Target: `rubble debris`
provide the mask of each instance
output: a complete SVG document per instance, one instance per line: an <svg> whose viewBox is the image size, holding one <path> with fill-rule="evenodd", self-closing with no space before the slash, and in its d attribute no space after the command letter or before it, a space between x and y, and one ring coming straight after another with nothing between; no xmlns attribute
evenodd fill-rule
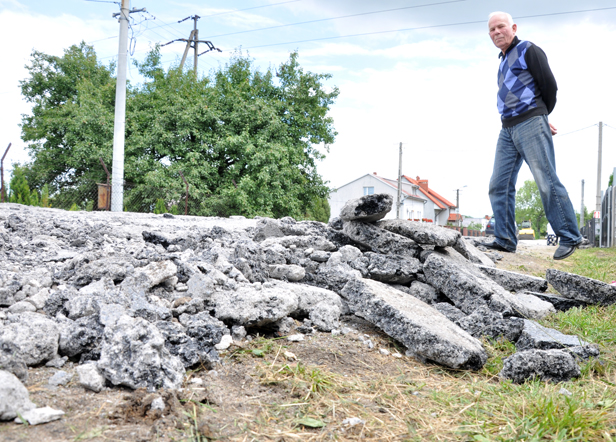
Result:
<svg viewBox="0 0 616 442"><path fill-rule="evenodd" d="M26 388L14 374L0 369L0 421L12 420L19 415L36 407L29 399L29 394Z"/></svg>
<svg viewBox="0 0 616 442"><path fill-rule="evenodd" d="M432 245L443 248L454 245L460 238L460 233L454 230L447 229L429 224L412 221L397 219L391 220L382 220L377 223L378 227L388 231L405 237L411 239L417 243L425 245Z"/></svg>
<svg viewBox="0 0 616 442"><path fill-rule="evenodd" d="M518 292L522 291L539 292L545 292L548 287L548 283L545 279L528 275L525 275L509 271L492 267L478 266L481 271L487 276L507 290Z"/></svg>
<svg viewBox="0 0 616 442"><path fill-rule="evenodd" d="M24 420L30 425L37 425L50 422L56 420L58 420L65 414L64 411L54 409L50 407L43 407L26 411L18 417L14 419L15 423L22 424Z"/></svg>
<svg viewBox="0 0 616 442"><path fill-rule="evenodd" d="M546 279L562 296L590 304L603 305L610 305L616 303L616 285L606 283L593 279L553 269L547 269L546 274Z"/></svg>
<svg viewBox="0 0 616 442"><path fill-rule="evenodd" d="M433 308L417 299L380 282L369 280L355 280L347 283L342 292L352 312L376 325L389 335L400 341L420 360L429 360L453 368L480 369L487 360L487 355L480 342L465 332Z"/></svg>
<svg viewBox="0 0 616 442"><path fill-rule="evenodd" d="M527 294L535 296L540 299L547 302L551 303L557 311L566 311L572 308L577 307L581 308L586 307L588 303L581 301L560 296L549 293L540 293L534 292L522 291L517 294Z"/></svg>
<svg viewBox="0 0 616 442"><path fill-rule="evenodd" d="M375 194L371 195L366 195L359 198L347 201L341 210L339 217L345 222L350 221L374 222L384 218L391 210L393 203L393 197L388 194Z"/></svg>
<svg viewBox="0 0 616 442"><path fill-rule="evenodd" d="M510 339L519 350L552 348L530 333L524 319L538 319L571 302L608 302L612 292L599 283L555 273L550 278L577 288L585 295L577 301L544 294L546 280L518 275L494 268L493 260L479 250L480 240L460 236L458 232L429 224L398 220L382 220L394 202L389 195L370 195L348 203L345 214L327 224L293 219L169 217L151 214L96 212L72 212L7 203L0 206L0 367L26 381L29 367L44 364L59 368L69 359L75 364L80 386L93 391L119 385L134 389L179 388L187 370L200 366L213 371L220 362L218 351L261 332L298 340L311 338L318 332L349 333L349 329L340 327L340 316L353 314L366 319L408 347L407 353L421 360L432 361L448 367L478 369L488 358L478 338ZM577 339L567 351L579 359L598 356L598 350ZM606 294L600 300L587 294L597 288ZM363 343L370 349L375 343L362 337Z"/></svg>
<svg viewBox="0 0 616 442"><path fill-rule="evenodd" d="M568 381L581 375L580 369L576 362L575 358L568 352L562 350L552 349L550 350L529 350L517 352L504 360L503 368L499 374L500 379L507 379L519 384L527 380L538 379L542 381L548 381L556 383Z"/></svg>
<svg viewBox="0 0 616 442"><path fill-rule="evenodd" d="M554 329L544 327L534 321L528 320L524 320L524 327L519 339L516 341L516 348L520 351L530 349L539 349L543 350L552 349L560 349L568 347L585 346L590 344L582 340L578 337L573 335L566 335Z"/></svg>

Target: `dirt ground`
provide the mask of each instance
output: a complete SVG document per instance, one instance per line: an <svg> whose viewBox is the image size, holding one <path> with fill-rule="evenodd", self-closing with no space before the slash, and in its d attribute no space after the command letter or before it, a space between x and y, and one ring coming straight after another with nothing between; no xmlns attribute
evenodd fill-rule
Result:
<svg viewBox="0 0 616 442"><path fill-rule="evenodd" d="M94 393L78 386L74 363L69 362L61 369L75 376L66 386L50 387L47 380L59 369L45 367L31 368L26 385L32 401L39 407L48 406L66 412L60 420L36 426L29 426L8 422L0 423L0 441L6 441L189 441L223 440L242 441L341 440L412 440L433 439L438 429L438 411L432 410L425 397L433 390L448 388L447 376L440 376L437 382L429 382L441 368L425 365L405 355L396 342L364 321L354 317L343 319L343 333L338 335L316 332L301 342L290 342L283 338L257 336L232 347L222 354L223 363L214 371L196 370L188 373L183 391L152 393L115 388ZM500 268L544 277L546 267L567 270L567 262L554 262L551 258L555 248L524 241L515 254L506 254L498 264ZM151 410L150 403L161 396L166 404L163 411ZM409 410L414 410L413 425L409 426ZM348 418L361 419L356 426ZM402 390L409 391L408 395L394 394ZM363 425L369 418L371 426Z"/></svg>

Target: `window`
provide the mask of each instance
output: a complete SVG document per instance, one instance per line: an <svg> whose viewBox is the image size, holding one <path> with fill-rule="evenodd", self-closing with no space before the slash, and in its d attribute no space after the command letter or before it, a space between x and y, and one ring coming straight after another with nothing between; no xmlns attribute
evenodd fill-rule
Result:
<svg viewBox="0 0 616 442"><path fill-rule="evenodd" d="M363 188L364 192L364 195L370 195L374 194L374 187L365 187Z"/></svg>

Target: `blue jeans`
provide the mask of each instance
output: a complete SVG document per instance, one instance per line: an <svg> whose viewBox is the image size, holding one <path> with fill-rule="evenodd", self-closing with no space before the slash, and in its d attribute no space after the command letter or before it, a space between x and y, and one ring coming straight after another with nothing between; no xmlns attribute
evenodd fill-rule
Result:
<svg viewBox="0 0 616 442"><path fill-rule="evenodd" d="M515 217L515 201L517 176L523 160L528 164L538 187L546 216L555 233L560 239L560 245L570 246L581 243L582 237L578 229L575 213L567 192L556 174L555 165L554 146L547 116L535 116L511 128L502 128L497 143L493 174L490 182L489 195L495 219L495 242L510 251L515 251L517 244Z"/></svg>

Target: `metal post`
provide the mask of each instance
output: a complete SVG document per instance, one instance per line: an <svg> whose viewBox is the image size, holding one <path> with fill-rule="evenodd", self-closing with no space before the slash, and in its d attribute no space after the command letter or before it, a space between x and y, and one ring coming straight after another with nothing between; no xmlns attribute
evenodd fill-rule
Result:
<svg viewBox="0 0 616 442"><path fill-rule="evenodd" d="M402 173L402 142L400 142L399 147L399 168L398 179L397 200L397 204L396 219L400 219L400 215L401 195L401 191L402 185L401 181Z"/></svg>
<svg viewBox="0 0 616 442"><path fill-rule="evenodd" d="M582 180L581 183L581 206L579 218L579 223L581 229L584 225L585 220L584 219L585 215L584 194L584 180Z"/></svg>
<svg viewBox="0 0 616 442"><path fill-rule="evenodd" d="M596 194L596 211L601 211L601 178L602 156L602 133L603 123L599 121L599 128L598 151L597 185Z"/></svg>
<svg viewBox="0 0 616 442"><path fill-rule="evenodd" d="M197 15L193 16L194 22L194 72L195 76L197 75L198 63L198 36L197 21L200 17Z"/></svg>
<svg viewBox="0 0 616 442"><path fill-rule="evenodd" d="M5 194L6 190L4 184L4 174L3 163L6 156L12 144L10 142L5 152L0 161L0 176L1 186L0 190L1 198L1 202L4 203L5 201Z"/></svg>
<svg viewBox="0 0 616 442"><path fill-rule="evenodd" d="M111 212L123 212L123 204L124 158L125 131L126 95L127 52L128 34L128 27L130 0L122 0L121 9L119 20L120 26L116 91L114 129L112 184Z"/></svg>
<svg viewBox="0 0 616 442"><path fill-rule="evenodd" d="M456 212L458 216L458 227L462 226L461 225L461 217L459 209L459 190L461 189L456 189Z"/></svg>

